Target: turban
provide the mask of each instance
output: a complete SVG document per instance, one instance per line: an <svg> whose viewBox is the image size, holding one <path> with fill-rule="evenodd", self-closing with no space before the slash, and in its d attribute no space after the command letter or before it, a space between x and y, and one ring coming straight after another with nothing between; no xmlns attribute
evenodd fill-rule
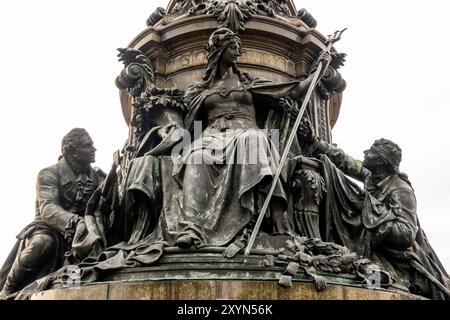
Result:
<svg viewBox="0 0 450 320"><path fill-rule="evenodd" d="M376 140L372 146L372 149L376 152L393 168L395 172L399 173L399 167L402 157L402 152L399 146L393 142L389 140L385 139Z"/></svg>

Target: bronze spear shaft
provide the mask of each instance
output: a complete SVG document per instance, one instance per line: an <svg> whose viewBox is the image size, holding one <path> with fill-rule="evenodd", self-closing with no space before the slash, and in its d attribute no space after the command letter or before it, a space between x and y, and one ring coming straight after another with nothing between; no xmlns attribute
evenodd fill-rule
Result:
<svg viewBox="0 0 450 320"><path fill-rule="evenodd" d="M268 194L261 210L244 253L245 260L248 257L253 246L256 238L269 205L278 180L281 174L282 169L287 159L291 147L297 131L299 127L307 106L319 79L319 76L323 67L323 62L320 61L309 87L295 122L291 133L287 142L278 167L273 180ZM324 52L330 52L333 44L340 40L342 34L346 29L335 32L333 36L329 36L327 42L327 46Z"/></svg>

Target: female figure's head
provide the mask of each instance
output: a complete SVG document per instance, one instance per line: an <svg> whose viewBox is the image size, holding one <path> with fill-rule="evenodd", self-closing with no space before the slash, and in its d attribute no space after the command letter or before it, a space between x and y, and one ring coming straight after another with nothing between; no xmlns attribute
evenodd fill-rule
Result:
<svg viewBox="0 0 450 320"><path fill-rule="evenodd" d="M241 75L236 66L236 59L242 54L240 38L232 31L226 28L220 28L211 34L208 43L205 48L207 52L207 63L205 75L202 79L202 86L208 87L213 83L217 76L218 70L221 64L226 67L232 67L234 72Z"/></svg>

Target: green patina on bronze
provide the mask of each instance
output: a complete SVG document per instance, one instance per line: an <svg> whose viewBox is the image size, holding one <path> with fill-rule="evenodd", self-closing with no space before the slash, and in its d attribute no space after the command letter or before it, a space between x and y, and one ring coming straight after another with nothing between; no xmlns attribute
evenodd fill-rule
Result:
<svg viewBox="0 0 450 320"><path fill-rule="evenodd" d="M332 43L315 30L316 20L305 10L296 11L292 1L232 0L209 1L173 0L166 11L160 8L147 20L148 27L132 41L129 48L119 49L119 60L125 67L117 78L124 115L130 126L127 144L116 156L107 177L90 167L94 150L91 140L80 146L63 140L63 156L58 164L41 172L38 177L37 220L25 229L0 273L1 298L80 298L63 289L76 271L86 297L108 299L157 298L340 299L419 299L417 295L433 299L450 298L449 278L419 225L414 191L406 175L400 171L401 148L387 139L377 140L367 152L364 161L353 159L331 144L331 128L336 121L346 83L339 71L347 56L330 47ZM252 232L258 237L247 258L242 255ZM260 227L255 225L266 198L271 200ZM291 136L292 142L284 166L278 161ZM348 176L361 180L363 188L354 183ZM301 121L298 130L293 130L295 120ZM52 259L37 258L39 251ZM244 285L251 285L260 290L253 292ZM272 182L273 197L267 198ZM32 269L22 261L33 261ZM304 101L305 114L298 110ZM282 174L276 179L277 168Z"/></svg>

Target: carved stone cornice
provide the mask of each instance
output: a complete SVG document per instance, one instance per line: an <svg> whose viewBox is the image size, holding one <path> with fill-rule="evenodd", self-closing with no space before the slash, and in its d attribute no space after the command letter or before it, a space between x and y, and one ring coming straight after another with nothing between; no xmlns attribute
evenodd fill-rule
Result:
<svg viewBox="0 0 450 320"><path fill-rule="evenodd" d="M212 15L217 20L219 27L226 27L236 32L245 30L245 23L253 16L265 16L288 21L294 19L301 20L309 27L314 28L317 24L316 20L304 9L297 11L292 0L174 0L169 3L168 9L158 8L151 15L147 21L147 26L155 26L162 20L161 24L165 24L192 16Z"/></svg>
<svg viewBox="0 0 450 320"><path fill-rule="evenodd" d="M222 8L227 9L226 6L236 4L240 10L251 10L257 12L259 10L264 13L284 15L296 15L296 10L293 1L289 0L173 0L169 3L167 13L170 14L177 14L179 15L187 13L192 9L197 10L203 8L214 8L218 9Z"/></svg>
<svg viewBox="0 0 450 320"><path fill-rule="evenodd" d="M148 27L135 37L128 46L144 53L153 63L156 86L162 88L179 88L183 90L202 76L206 62L204 46L212 32L231 22L239 34L246 52L238 61L238 65L241 70L254 76L268 79L276 83L290 81L294 79L302 79L308 75L312 65L326 45L326 37L316 30L314 18L304 9L297 11L291 0L233 0L174 0L169 3L167 9L157 8L147 21ZM341 94L335 89L330 98L329 113L331 118L325 122L333 126L339 114ZM128 124L131 110L130 101L122 90L121 94L122 110ZM281 3L288 9L283 11L276 6ZM233 22L227 18L238 19Z"/></svg>

